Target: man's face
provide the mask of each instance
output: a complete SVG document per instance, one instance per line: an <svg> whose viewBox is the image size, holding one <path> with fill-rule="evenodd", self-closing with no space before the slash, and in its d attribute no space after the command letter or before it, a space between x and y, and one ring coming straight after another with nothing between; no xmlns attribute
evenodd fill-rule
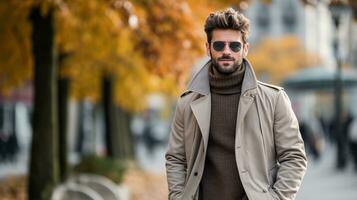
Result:
<svg viewBox="0 0 357 200"><path fill-rule="evenodd" d="M224 74L228 74L232 73L242 65L243 58L247 57L249 44L248 43L244 44L242 39L241 32L234 30L229 30L217 29L213 30L211 43L206 43L206 47L207 53L211 58L213 65L217 71Z"/></svg>

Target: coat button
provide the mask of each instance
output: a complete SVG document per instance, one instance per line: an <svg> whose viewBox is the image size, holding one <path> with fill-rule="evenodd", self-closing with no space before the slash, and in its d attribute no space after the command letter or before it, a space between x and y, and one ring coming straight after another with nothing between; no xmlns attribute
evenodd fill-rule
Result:
<svg viewBox="0 0 357 200"><path fill-rule="evenodd" d="M268 190L264 188L262 191L264 193L266 193Z"/></svg>
<svg viewBox="0 0 357 200"><path fill-rule="evenodd" d="M195 171L194 176L197 176L198 174L198 172L196 172Z"/></svg>

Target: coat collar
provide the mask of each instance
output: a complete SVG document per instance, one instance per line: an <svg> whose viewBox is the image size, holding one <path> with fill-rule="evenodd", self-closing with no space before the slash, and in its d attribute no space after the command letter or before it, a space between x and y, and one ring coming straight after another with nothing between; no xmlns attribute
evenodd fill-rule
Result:
<svg viewBox="0 0 357 200"><path fill-rule="evenodd" d="M200 94L205 96L210 94L209 76L208 73L209 67L211 64L211 60L210 60L194 75L190 83L186 92L185 93L190 91L192 92L196 92ZM249 91L251 91L253 95L255 92L255 90L252 90L257 88L257 80L253 69L250 64L248 60L244 58L243 60L243 64L245 68L245 73L242 85L242 94L248 95L246 93Z"/></svg>

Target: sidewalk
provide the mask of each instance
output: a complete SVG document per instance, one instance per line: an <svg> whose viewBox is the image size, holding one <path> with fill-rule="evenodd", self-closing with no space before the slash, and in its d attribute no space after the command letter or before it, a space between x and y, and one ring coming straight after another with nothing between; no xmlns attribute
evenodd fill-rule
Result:
<svg viewBox="0 0 357 200"><path fill-rule="evenodd" d="M350 159L347 168L343 171L336 171L334 167L335 165L335 149L328 146L321 158L318 162L311 159L309 159L308 168L301 188L297 196L296 200L321 200L319 199L328 200L357 200L357 174L354 170Z"/></svg>
<svg viewBox="0 0 357 200"><path fill-rule="evenodd" d="M0 162L0 180L7 177L12 176L20 175L24 175L27 173L28 169L29 157L27 153L28 152L21 151L18 155L14 162Z"/></svg>

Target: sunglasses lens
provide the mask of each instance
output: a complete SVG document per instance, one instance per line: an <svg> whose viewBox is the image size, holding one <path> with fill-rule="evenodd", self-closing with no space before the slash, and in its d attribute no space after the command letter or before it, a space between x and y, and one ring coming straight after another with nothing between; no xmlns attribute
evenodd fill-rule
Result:
<svg viewBox="0 0 357 200"><path fill-rule="evenodd" d="M229 42L229 47L231 50L231 51L235 52L239 52L241 50L242 44L239 42ZM216 51L223 51L225 47L225 42L223 41L217 41L213 42L213 49Z"/></svg>
<svg viewBox="0 0 357 200"><path fill-rule="evenodd" d="M229 46L232 51L235 52L239 52L241 49L241 43L239 42L230 42Z"/></svg>
<svg viewBox="0 0 357 200"><path fill-rule="evenodd" d="M216 51L223 51L225 47L225 43L222 41L215 41L217 42L213 42L213 49Z"/></svg>

